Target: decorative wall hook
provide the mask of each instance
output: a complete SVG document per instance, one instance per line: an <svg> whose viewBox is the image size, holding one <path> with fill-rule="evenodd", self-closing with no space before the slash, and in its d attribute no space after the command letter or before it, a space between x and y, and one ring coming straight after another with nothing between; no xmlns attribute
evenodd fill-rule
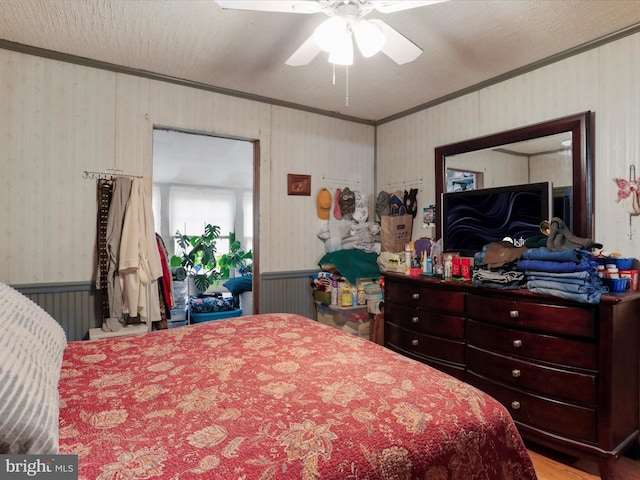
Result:
<svg viewBox="0 0 640 480"><path fill-rule="evenodd" d="M637 181L636 176L635 165L631 165L629 169L629 179L617 178L613 179L618 187L617 197L616 201L622 205L625 210L629 215L629 238L632 239L632 216L640 215L640 182Z"/></svg>

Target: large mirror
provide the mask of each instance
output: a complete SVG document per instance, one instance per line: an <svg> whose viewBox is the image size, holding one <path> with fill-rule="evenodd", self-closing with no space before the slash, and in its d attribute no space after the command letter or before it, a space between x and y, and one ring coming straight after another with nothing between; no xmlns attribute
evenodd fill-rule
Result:
<svg viewBox="0 0 640 480"><path fill-rule="evenodd" d="M441 238L440 203L443 192L477 188L484 188L547 181L552 181L554 185L554 215L562 218L576 236L592 238L592 135L591 128L592 113L588 111L582 113L520 128L497 133L435 148L435 182L438 207L436 211L436 237Z"/></svg>

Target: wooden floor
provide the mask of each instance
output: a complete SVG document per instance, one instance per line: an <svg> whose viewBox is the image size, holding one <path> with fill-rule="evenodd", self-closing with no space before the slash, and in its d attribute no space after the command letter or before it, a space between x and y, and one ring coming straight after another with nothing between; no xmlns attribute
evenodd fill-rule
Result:
<svg viewBox="0 0 640 480"><path fill-rule="evenodd" d="M529 452L532 460L539 480L600 480L597 463L584 460L580 460L550 451L538 446L529 445ZM640 480L640 460L633 460L627 457L621 457L616 464L616 480Z"/></svg>

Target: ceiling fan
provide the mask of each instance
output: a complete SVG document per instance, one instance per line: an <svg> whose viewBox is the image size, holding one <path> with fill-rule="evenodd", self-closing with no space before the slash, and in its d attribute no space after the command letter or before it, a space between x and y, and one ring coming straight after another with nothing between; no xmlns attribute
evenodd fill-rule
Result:
<svg viewBox="0 0 640 480"><path fill-rule="evenodd" d="M353 61L353 37L363 57L370 57L381 51L399 65L415 60L422 53L422 49L386 23L378 19L367 20L363 18L374 10L383 13L392 13L442 2L447 0L274 0L214 0L221 8L229 9L312 14L321 12L329 16L315 31L288 59L285 63L291 66L299 66L308 64L322 51L329 52L329 62L341 65L351 65Z"/></svg>

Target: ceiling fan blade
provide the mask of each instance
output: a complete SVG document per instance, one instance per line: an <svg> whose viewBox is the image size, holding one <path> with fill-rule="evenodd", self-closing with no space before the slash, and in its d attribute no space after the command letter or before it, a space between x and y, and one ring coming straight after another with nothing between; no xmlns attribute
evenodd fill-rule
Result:
<svg viewBox="0 0 640 480"><path fill-rule="evenodd" d="M414 8L421 7L437 3L448 1L449 0L414 0L410 1L402 0L374 0L373 5L376 10L382 13L391 13Z"/></svg>
<svg viewBox="0 0 640 480"><path fill-rule="evenodd" d="M316 13L322 11L320 4L316 1L312 0L215 0L215 3L224 9L264 11L292 13L303 13L307 14Z"/></svg>
<svg viewBox="0 0 640 480"><path fill-rule="evenodd" d="M375 19L370 19L369 21L374 23L381 28L386 37L386 41L381 51L398 64L401 65L413 61L422 53L422 49L415 44L396 30L381 20Z"/></svg>
<svg viewBox="0 0 640 480"><path fill-rule="evenodd" d="M299 66L306 65L312 61L321 51L321 49L318 45L313 34L286 60L285 64L291 66Z"/></svg>

